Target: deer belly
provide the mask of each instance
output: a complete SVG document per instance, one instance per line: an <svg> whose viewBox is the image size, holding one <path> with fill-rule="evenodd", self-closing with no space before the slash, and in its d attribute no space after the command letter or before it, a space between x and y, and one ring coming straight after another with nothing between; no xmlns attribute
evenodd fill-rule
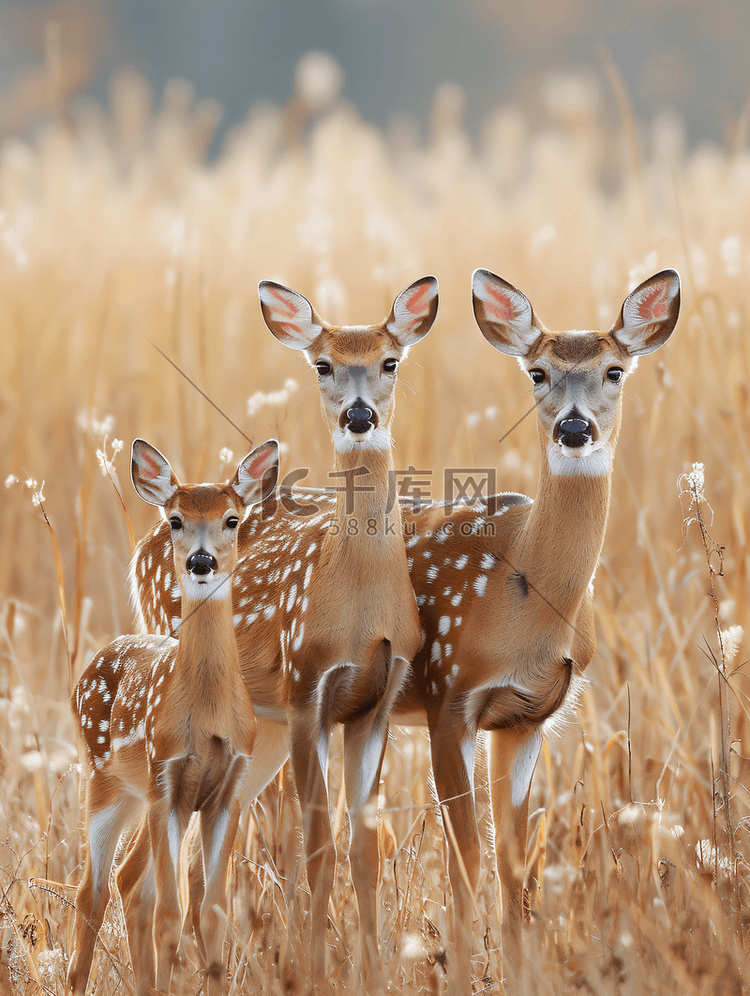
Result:
<svg viewBox="0 0 750 996"><path fill-rule="evenodd" d="M494 687L478 689L470 694L470 710L478 729L487 730L532 728L538 726L551 716L562 706L568 691L573 671L573 661L566 657L543 666L518 672L505 683Z"/></svg>

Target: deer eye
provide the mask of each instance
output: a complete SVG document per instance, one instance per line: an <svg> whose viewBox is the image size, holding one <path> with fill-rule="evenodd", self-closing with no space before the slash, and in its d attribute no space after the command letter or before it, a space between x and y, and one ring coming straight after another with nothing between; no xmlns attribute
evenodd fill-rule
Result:
<svg viewBox="0 0 750 996"><path fill-rule="evenodd" d="M607 370L606 376L608 380L613 383L617 384L621 381L624 374L624 370L619 367L612 367Z"/></svg>
<svg viewBox="0 0 750 996"><path fill-rule="evenodd" d="M239 518L236 516L231 516L227 518L225 523L225 527L232 530L236 529L239 524Z"/></svg>
<svg viewBox="0 0 750 996"><path fill-rule="evenodd" d="M529 371L529 375L534 385L535 386L539 386L545 382L546 378L546 374L544 370L537 368L535 368Z"/></svg>
<svg viewBox="0 0 750 996"><path fill-rule="evenodd" d="M383 371L387 373L394 373L396 370L399 361L394 358L387 358L383 363Z"/></svg>
<svg viewBox="0 0 750 996"><path fill-rule="evenodd" d="M183 523L179 516L172 516L169 520L170 526L172 531L179 531L182 527Z"/></svg>
<svg viewBox="0 0 750 996"><path fill-rule="evenodd" d="M330 375L332 371L332 365L328 361L318 360L315 365L318 375L322 377L325 376Z"/></svg>

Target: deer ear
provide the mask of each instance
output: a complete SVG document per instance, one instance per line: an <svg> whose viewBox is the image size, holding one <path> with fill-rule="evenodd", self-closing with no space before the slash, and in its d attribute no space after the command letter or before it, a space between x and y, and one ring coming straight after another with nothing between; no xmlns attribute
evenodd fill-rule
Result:
<svg viewBox="0 0 750 996"><path fill-rule="evenodd" d="M644 355L657 349L668 340L676 324L679 315L681 294L679 275L674 269L667 269L652 276L637 287L625 300L619 317L610 333L634 356Z"/></svg>
<svg viewBox="0 0 750 996"><path fill-rule="evenodd" d="M160 451L142 439L137 439L133 441L131 457L131 478L137 494L147 503L161 507L165 506L179 486L178 482L169 463Z"/></svg>
<svg viewBox="0 0 750 996"><path fill-rule="evenodd" d="M281 342L291 348L302 350L308 349L323 330L322 324L309 301L302 295L276 282L264 280L259 283L259 293L261 309L264 320L271 333Z"/></svg>
<svg viewBox="0 0 750 996"><path fill-rule="evenodd" d="M525 356L544 331L537 321L529 301L519 290L492 272L484 269L476 269L472 277L472 293L474 316L483 335L499 351L517 357Z"/></svg>
<svg viewBox="0 0 750 996"><path fill-rule="evenodd" d="M387 329L397 340L402 347L406 348L419 342L429 331L436 317L438 305L438 280L432 276L426 276L414 282L397 296L385 324Z"/></svg>
<svg viewBox="0 0 750 996"><path fill-rule="evenodd" d="M277 482L279 466L278 443L274 438L257 447L240 462L231 486L247 508L264 500L273 492Z"/></svg>

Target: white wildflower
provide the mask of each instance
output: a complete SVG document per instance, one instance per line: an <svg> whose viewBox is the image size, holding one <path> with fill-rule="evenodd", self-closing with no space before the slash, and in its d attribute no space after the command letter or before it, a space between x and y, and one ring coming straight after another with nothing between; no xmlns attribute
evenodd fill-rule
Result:
<svg viewBox="0 0 750 996"><path fill-rule="evenodd" d="M233 459L233 451L227 447L223 447L219 454L220 466L219 473L220 477L224 472L225 468L230 465Z"/></svg>
<svg viewBox="0 0 750 996"><path fill-rule="evenodd" d="M113 415L107 415L101 420L97 418L93 411L82 411L77 414L76 421L78 426L83 432L88 434L95 439L105 439L111 435L114 429L115 420Z"/></svg>
<svg viewBox="0 0 750 996"><path fill-rule="evenodd" d="M704 495L705 479L704 464L695 462L692 466L692 470L687 474L688 488L694 496L696 501L699 502L705 499Z"/></svg>
<svg viewBox="0 0 750 996"><path fill-rule="evenodd" d="M293 378L288 378L284 383L283 389L273 392L265 393L261 391L257 391L248 399L247 406L247 414L251 416L263 407L271 405L279 405L284 404L288 400L292 393L298 389L298 384Z"/></svg>
<svg viewBox="0 0 750 996"><path fill-rule="evenodd" d="M680 499L687 495L689 499L687 513L684 519L684 525L686 529L692 522L698 522L698 517L690 512L698 510L701 504L705 504L709 509L713 520L713 510L705 495L705 472L703 463L693 462L691 471L680 476L678 483L680 490Z"/></svg>
<svg viewBox="0 0 750 996"><path fill-rule="evenodd" d="M30 476L26 477L24 480L13 474L9 474L5 481L5 487L8 488L16 484L20 484L32 491L32 502L35 507L40 507L45 500L43 492L45 481L43 480L40 488L37 481Z"/></svg>
<svg viewBox="0 0 750 996"><path fill-rule="evenodd" d="M41 982L46 986L54 990L57 988L57 984L64 976L65 967L62 950L59 947L52 950L38 952L35 959Z"/></svg>
<svg viewBox="0 0 750 996"><path fill-rule="evenodd" d="M96 449L96 456L103 475L111 480L118 494L122 498L122 493L116 468L114 464L114 458L123 448L123 441L114 438L111 444L112 454L111 458L107 456L107 438L105 435L102 445L102 449Z"/></svg>
<svg viewBox="0 0 750 996"><path fill-rule="evenodd" d="M736 656L742 641L744 634L744 630L741 625L735 624L721 631L721 639L724 650L725 661L730 664Z"/></svg>

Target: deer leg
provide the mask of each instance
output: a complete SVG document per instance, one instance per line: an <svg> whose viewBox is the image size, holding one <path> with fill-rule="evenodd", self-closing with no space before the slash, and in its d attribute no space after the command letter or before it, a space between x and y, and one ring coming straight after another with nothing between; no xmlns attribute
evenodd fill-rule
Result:
<svg viewBox="0 0 750 996"><path fill-rule="evenodd" d="M130 843L125 857L115 875L122 902L132 966L138 993L149 993L155 982L155 965L152 941L156 883L147 816L144 815L133 838Z"/></svg>
<svg viewBox="0 0 750 996"><path fill-rule="evenodd" d="M228 898L227 880L230 861L241 813L242 783L247 763L247 756L238 756L234 760L224 782L226 789L201 812L201 832L203 859L204 896L200 911L200 941L208 983L208 996L217 996L224 991L224 976L223 948L227 922Z"/></svg>
<svg viewBox="0 0 750 996"><path fill-rule="evenodd" d="M289 736L286 724L267 721L257 718L257 733L249 763L248 771L243 783L241 809L243 810L256 799L278 773L289 756ZM200 955L205 963L206 955L201 934L200 915L204 894L204 878L201 849L191 843L189 850L189 870L188 877L189 889L188 916L193 929ZM192 826L188 833L192 833Z"/></svg>
<svg viewBox="0 0 750 996"><path fill-rule="evenodd" d="M112 784L108 781L93 782L89 787L89 801L87 817L88 846L83 876L76 894L76 912L74 928L74 948L68 971L67 988L76 996L85 992L94 954L96 941L110 897L109 878L115 851L120 837L134 817L139 802L134 797L121 794L112 801Z"/></svg>
<svg viewBox="0 0 750 996"><path fill-rule="evenodd" d="M523 969L522 927L525 916L524 903L524 883L529 797L532 777L541 746L542 736L540 727L531 731L511 728L489 731L489 767L490 791L494 829L497 867L502 899L503 968L506 975L518 988L522 985Z"/></svg>
<svg viewBox="0 0 750 996"><path fill-rule="evenodd" d="M328 726L320 723L315 709L297 709L289 711L289 724L291 736L291 753L295 778L302 814L307 873L311 894L310 925L311 949L311 969L313 980L321 979L325 972L328 907L333 884L335 865L335 850L329 815L326 778L327 770Z"/></svg>
<svg viewBox="0 0 750 996"><path fill-rule="evenodd" d="M479 835L475 809L473 774L476 735L458 715L445 708L437 716L429 718L433 770L438 797L449 824L446 828L449 859L449 872L454 904L454 950L449 962L450 991L471 994L471 960L474 914L474 899L479 879L480 861Z"/></svg>
<svg viewBox="0 0 750 996"><path fill-rule="evenodd" d="M156 966L156 989L169 993L172 971L177 959L182 922L178 886L178 866L180 847L190 820L191 810L179 797L179 793L175 792L172 798L157 795L151 803L148 814L148 823L152 849L156 883L156 890L153 925L153 943ZM152 781L152 792L155 786Z"/></svg>
<svg viewBox="0 0 750 996"><path fill-rule="evenodd" d="M344 773L347 803L351 827L350 864L359 913L360 958L365 991L379 984L381 962L378 941L377 896L379 881L379 864L377 810L379 781L388 734L388 720L396 698L406 678L410 664L404 658L396 657L389 663L387 684L384 694L376 707L363 715L347 722L344 731Z"/></svg>

